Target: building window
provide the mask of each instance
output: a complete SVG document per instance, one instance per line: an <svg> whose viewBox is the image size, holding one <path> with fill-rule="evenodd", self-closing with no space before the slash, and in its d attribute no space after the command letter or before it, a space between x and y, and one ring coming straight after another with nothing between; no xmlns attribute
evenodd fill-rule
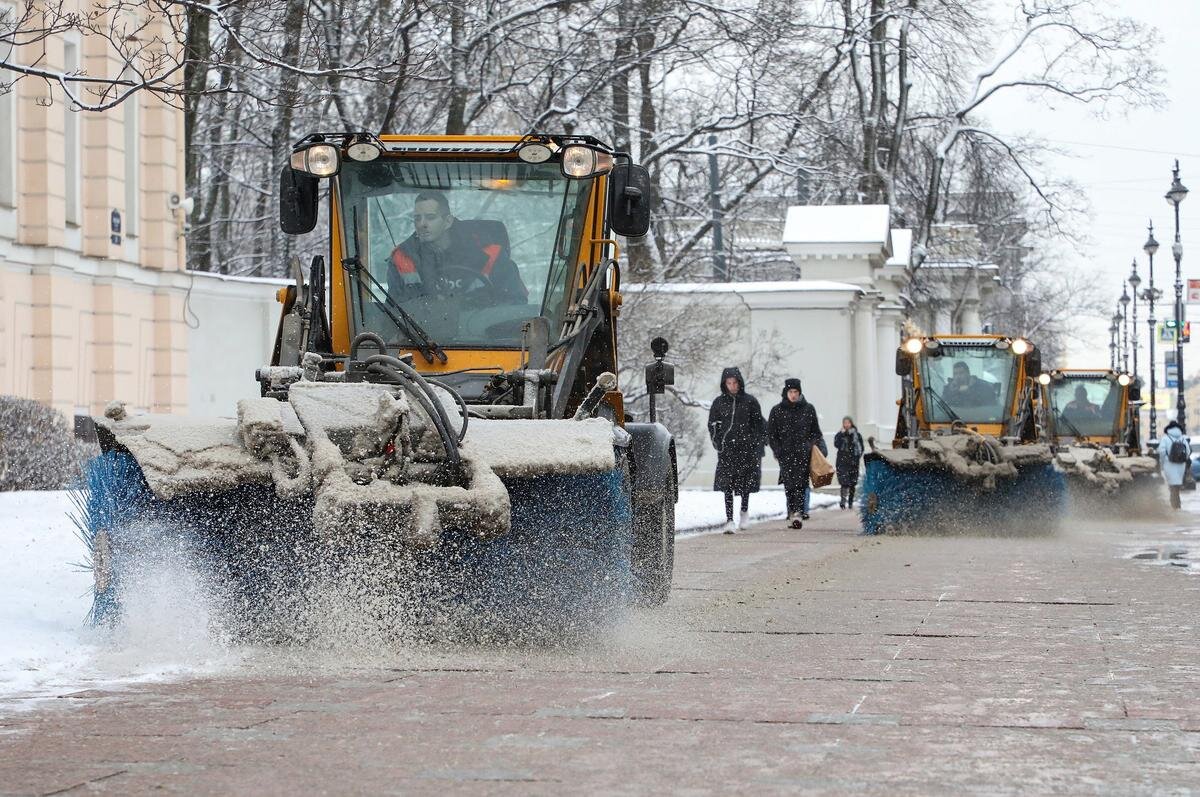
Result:
<svg viewBox="0 0 1200 797"><path fill-rule="evenodd" d="M136 237L138 233L140 214L140 117L139 106L140 94L135 93L122 103L124 111L125 189L125 208L124 233L126 237Z"/></svg>
<svg viewBox="0 0 1200 797"><path fill-rule="evenodd" d="M80 224L81 161L80 114L69 99L64 96L64 155L65 177L65 220L67 224L76 225ZM80 49L78 41L69 39L65 42L64 53L64 71L68 74L76 72L80 69Z"/></svg>
<svg viewBox="0 0 1200 797"><path fill-rule="evenodd" d="M0 206L11 207L16 204L16 109L15 86L4 87L12 78L11 73L0 73ZM15 21L15 8L8 3L0 2L0 31ZM15 54L13 45L0 42L0 61L11 61Z"/></svg>

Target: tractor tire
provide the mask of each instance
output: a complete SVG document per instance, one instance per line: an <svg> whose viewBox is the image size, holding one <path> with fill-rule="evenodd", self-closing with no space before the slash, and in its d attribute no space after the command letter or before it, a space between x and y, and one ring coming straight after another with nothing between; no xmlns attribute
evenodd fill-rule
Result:
<svg viewBox="0 0 1200 797"><path fill-rule="evenodd" d="M669 594L672 580L675 536L675 506L672 497L661 497L656 500L644 502L634 507L634 544L632 562L635 601L641 606L659 606L665 603Z"/></svg>

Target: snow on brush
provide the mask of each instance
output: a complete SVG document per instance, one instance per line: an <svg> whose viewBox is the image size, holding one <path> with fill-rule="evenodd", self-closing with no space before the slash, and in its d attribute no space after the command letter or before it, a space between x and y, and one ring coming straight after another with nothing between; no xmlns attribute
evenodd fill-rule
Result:
<svg viewBox="0 0 1200 797"><path fill-rule="evenodd" d="M87 554L71 519L74 507L67 491L0 492L0 693L1 711L20 707L23 699L71 693L98 683L111 685L219 669L232 653L209 636L208 621L193 578L184 567L165 563L155 580L127 606L129 618L114 638L100 639L100 632L89 628L85 621L91 605L92 574L78 565Z"/></svg>
<svg viewBox="0 0 1200 797"><path fill-rule="evenodd" d="M85 621L91 605L92 574L78 565L87 556L71 518L75 508L67 491L0 492L0 714L33 706L40 700L100 686L110 690L132 682L223 672L248 662L252 653L215 637L204 589L184 562L158 561L155 575L138 594L125 596L125 618L115 633L91 629ZM724 521L723 494L699 490L682 490L676 512L677 531L686 537L717 529ZM784 517L785 509L783 490L769 488L751 496L750 513L753 522ZM811 503L814 509L837 503L832 496L814 492Z"/></svg>

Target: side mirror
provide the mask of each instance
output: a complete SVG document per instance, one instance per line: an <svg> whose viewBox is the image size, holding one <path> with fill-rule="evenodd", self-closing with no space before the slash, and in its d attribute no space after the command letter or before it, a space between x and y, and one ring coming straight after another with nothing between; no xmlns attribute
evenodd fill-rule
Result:
<svg viewBox="0 0 1200 797"><path fill-rule="evenodd" d="M1138 402L1142 400L1140 379L1129 385L1128 400L1131 402Z"/></svg>
<svg viewBox="0 0 1200 797"><path fill-rule="evenodd" d="M904 377L910 375L912 371L912 361L909 355L901 349L898 348L895 353L895 372L897 376Z"/></svg>
<svg viewBox="0 0 1200 797"><path fill-rule="evenodd" d="M651 181L647 169L638 165L625 163L614 166L608 177L609 192L607 213L609 226L613 232L623 236L636 238L646 235L650 226Z"/></svg>
<svg viewBox="0 0 1200 797"><path fill-rule="evenodd" d="M1033 348L1026 356L1026 373L1036 375L1042 373L1042 364L1039 348Z"/></svg>
<svg viewBox="0 0 1200 797"><path fill-rule="evenodd" d="M280 225L283 232L294 235L307 233L315 229L318 213L318 177L292 169L290 166L284 166L280 174L279 207Z"/></svg>

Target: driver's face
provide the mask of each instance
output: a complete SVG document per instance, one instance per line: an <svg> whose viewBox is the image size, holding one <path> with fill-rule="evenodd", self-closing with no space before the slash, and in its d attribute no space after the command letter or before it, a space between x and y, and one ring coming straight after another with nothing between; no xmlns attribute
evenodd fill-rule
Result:
<svg viewBox="0 0 1200 797"><path fill-rule="evenodd" d="M968 383L970 379L970 371L965 365L961 365L954 368L953 375L954 381L960 385Z"/></svg>
<svg viewBox="0 0 1200 797"><path fill-rule="evenodd" d="M431 243L441 241L446 234L451 224L451 218L449 214L443 214L441 208L437 202L432 200L424 200L414 203L413 218L416 236L422 243Z"/></svg>

